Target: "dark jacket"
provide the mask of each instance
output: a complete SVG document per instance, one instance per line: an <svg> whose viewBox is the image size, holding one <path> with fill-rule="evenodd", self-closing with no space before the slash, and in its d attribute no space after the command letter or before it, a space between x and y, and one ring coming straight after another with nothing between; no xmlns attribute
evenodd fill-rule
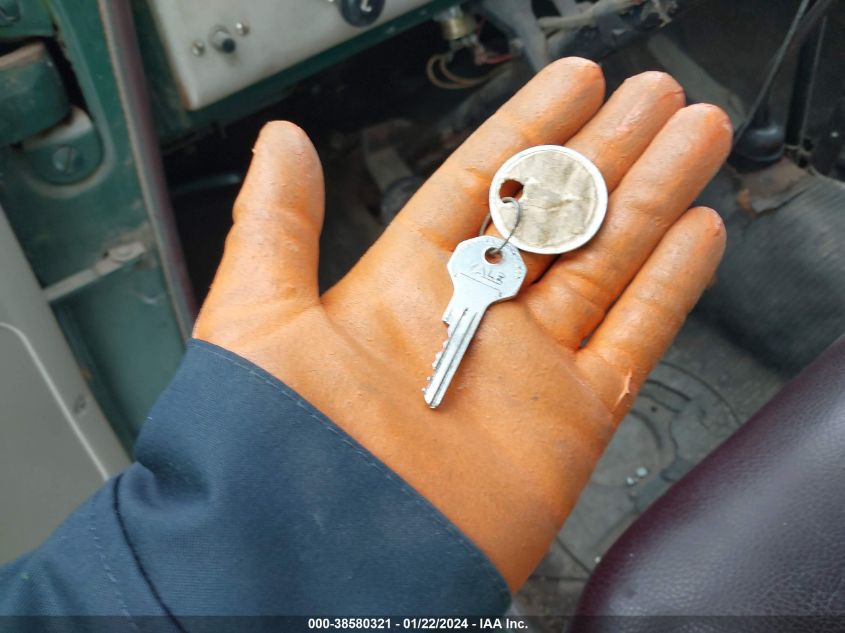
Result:
<svg viewBox="0 0 845 633"><path fill-rule="evenodd" d="M119 616L140 631L146 615L171 624L174 630L190 630L183 618L212 615L396 615L501 614L510 602L506 584L482 552L424 498L309 403L265 371L226 350L201 341L192 341L177 375L155 405L136 444L136 462L77 509L41 547L0 569L0 615Z"/></svg>

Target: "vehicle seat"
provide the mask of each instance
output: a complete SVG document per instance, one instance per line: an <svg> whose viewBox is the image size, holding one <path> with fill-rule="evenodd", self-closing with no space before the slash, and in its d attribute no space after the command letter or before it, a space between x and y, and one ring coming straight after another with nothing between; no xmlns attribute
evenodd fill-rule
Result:
<svg viewBox="0 0 845 633"><path fill-rule="evenodd" d="M627 529L599 563L586 587L571 626L572 633L662 631L845 631L845 337L839 339L740 429L667 492ZM759 616L755 617L702 617L704 616Z"/></svg>

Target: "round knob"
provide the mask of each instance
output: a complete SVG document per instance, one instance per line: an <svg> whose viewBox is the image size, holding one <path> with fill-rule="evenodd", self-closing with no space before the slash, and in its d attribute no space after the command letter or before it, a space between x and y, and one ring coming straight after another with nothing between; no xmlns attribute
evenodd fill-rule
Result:
<svg viewBox="0 0 845 633"><path fill-rule="evenodd" d="M224 53L229 54L233 53L237 46L236 42L230 33L225 28L220 28L211 33L210 42L214 48Z"/></svg>
<svg viewBox="0 0 845 633"><path fill-rule="evenodd" d="M365 27L370 25L377 21L383 11L385 0L341 0L340 5L340 11L345 21L354 26L359 27Z"/></svg>

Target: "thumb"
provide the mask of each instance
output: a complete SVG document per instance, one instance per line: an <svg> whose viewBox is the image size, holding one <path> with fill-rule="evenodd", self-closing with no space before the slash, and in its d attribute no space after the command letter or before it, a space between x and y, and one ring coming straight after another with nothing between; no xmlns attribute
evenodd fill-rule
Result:
<svg viewBox="0 0 845 633"><path fill-rule="evenodd" d="M223 257L194 329L194 336L220 344L232 337L238 338L264 325L277 324L319 302L317 281L318 245L323 218L324 196L322 169L316 151L305 133L292 123L277 121L265 124L253 149L254 156L233 210L234 224L227 237Z"/></svg>

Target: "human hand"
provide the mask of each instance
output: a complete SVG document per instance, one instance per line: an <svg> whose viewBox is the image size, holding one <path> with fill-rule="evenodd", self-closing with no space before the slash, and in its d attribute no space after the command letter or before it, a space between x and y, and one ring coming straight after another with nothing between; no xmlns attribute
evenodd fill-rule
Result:
<svg viewBox="0 0 845 633"><path fill-rule="evenodd" d="M255 145L253 162L234 209L234 222L218 272L193 334L245 357L289 385L413 486L483 550L514 590L521 585L542 557L576 501L598 459L642 383L669 344L714 273L724 247L724 228L717 214L707 208L686 209L725 159L731 144L730 122L721 110L708 104L685 107L682 89L668 75L652 72L629 79L602 108L604 80L597 64L574 58L556 62L540 73L469 138L426 183L349 274L321 297L317 288L318 240L323 218L323 183L319 159L305 134L291 123L268 123ZM562 144L585 154L601 171L611 192L605 225L587 246L559 258L523 253L529 274L518 297L489 309L440 409L430 411L419 393L446 332L439 318L453 291L446 264L457 243L475 235L487 211L487 193L494 173L506 159L528 146Z"/></svg>

